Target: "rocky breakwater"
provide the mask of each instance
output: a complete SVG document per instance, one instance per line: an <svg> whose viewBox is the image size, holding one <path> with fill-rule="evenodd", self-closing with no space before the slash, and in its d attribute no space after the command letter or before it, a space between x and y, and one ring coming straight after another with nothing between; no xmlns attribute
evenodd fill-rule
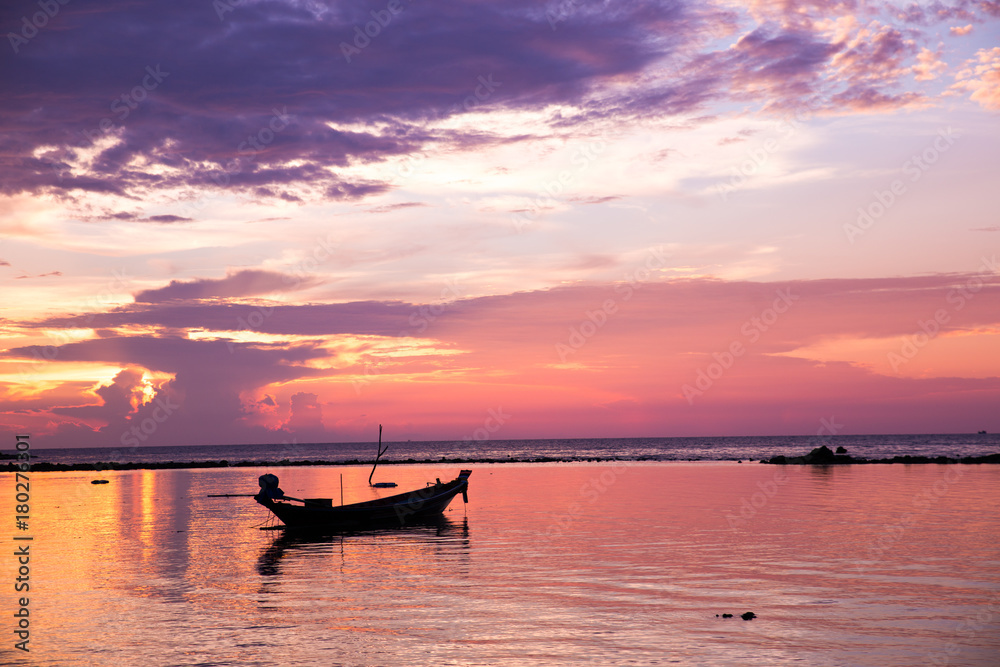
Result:
<svg viewBox="0 0 1000 667"><path fill-rule="evenodd" d="M957 458L942 456L933 457L905 455L879 459L870 459L858 458L848 455L843 447L839 447L836 453L824 445L802 456L787 456L781 455L760 461L763 463L783 465L829 465L852 464L881 464L892 463L915 464L965 464L1000 463L1000 453Z"/></svg>

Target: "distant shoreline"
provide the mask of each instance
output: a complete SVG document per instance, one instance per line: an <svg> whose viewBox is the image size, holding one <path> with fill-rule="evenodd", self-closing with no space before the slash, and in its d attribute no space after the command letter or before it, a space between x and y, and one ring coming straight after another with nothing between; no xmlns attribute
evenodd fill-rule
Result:
<svg viewBox="0 0 1000 667"><path fill-rule="evenodd" d="M124 470L189 469L247 467L354 466L370 466L373 461L356 459L342 460L311 460L293 461L285 459L280 461L250 460L231 462L227 460L179 462L175 461L157 462L50 463L42 461L31 464L30 472L58 472ZM753 463L752 459L697 460L689 459L664 460L653 457L643 456L639 457L585 457L457 458L386 460L379 461L379 465L429 465L453 464L457 465L486 464L631 462L676 463L703 462L720 463L728 462ZM862 459L845 456L836 456L826 460L817 460L809 455L796 457L777 456L758 462L767 464L786 465L912 464L1000 464L1000 453L956 458L944 456L931 457L906 455L880 459ZM21 470L16 463L9 463L0 467L0 472L16 472Z"/></svg>

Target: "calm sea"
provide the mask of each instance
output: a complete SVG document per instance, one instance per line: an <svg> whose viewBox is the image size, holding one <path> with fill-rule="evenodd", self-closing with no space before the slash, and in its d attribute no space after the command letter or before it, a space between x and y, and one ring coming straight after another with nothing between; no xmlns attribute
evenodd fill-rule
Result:
<svg viewBox="0 0 1000 667"><path fill-rule="evenodd" d="M950 456L955 457L980 455L1000 452L1000 434L947 434L943 435L909 435L714 437L528 440L491 440L399 442L390 443L383 461L433 461L448 458L507 460L527 460L544 457L568 460L585 460L595 458L644 458L657 461L687 461L758 460L778 455L800 455L824 443L832 449L843 445L852 456L867 458L887 458L898 455ZM198 446L62 449L39 449L36 442L32 451L37 460L55 463L80 463L193 461L292 461L315 460L342 462L354 459L368 462L375 454L377 443L287 443L263 445Z"/></svg>
<svg viewBox="0 0 1000 667"><path fill-rule="evenodd" d="M457 499L438 525L303 538L258 529L269 524L268 512L248 498L208 498L209 493L254 493L258 474L275 472L290 495L339 497L342 477L345 502L371 498L367 468L358 466L282 467L30 473L30 527L16 536L30 536L30 655L14 649L16 558L1 558L0 663L19 665L697 665L997 665L1000 647L1000 465L773 466L718 462L473 464L468 506ZM405 488L457 476L457 465L424 464L388 466L377 474ZM14 544L14 475L2 474L7 517L0 538ZM746 622L738 616L749 610L758 616ZM91 485L97 475L110 484Z"/></svg>

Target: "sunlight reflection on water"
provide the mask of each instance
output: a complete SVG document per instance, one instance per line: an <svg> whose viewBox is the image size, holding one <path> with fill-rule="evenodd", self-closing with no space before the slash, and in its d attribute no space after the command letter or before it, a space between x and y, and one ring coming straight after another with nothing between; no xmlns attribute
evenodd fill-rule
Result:
<svg viewBox="0 0 1000 667"><path fill-rule="evenodd" d="M307 538L256 529L269 515L249 498L206 498L209 493L253 493L261 469L160 470L100 473L112 483L92 487L93 473L35 473L32 665L111 663L247 665L282 664L802 664L993 664L1000 649L1000 518L1000 466L856 466L825 469L721 463L484 465L473 468L468 507L458 498L440 522L404 529ZM279 469L288 494L339 497L339 474L344 473L345 502L370 498L366 469L348 467ZM458 473L443 466L393 466L392 477L404 488ZM746 610L759 615L753 622L738 618Z"/></svg>

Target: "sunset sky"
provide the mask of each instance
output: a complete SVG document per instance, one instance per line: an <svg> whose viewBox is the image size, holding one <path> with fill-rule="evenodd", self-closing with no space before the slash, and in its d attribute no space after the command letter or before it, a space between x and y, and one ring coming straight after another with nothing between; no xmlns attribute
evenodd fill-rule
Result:
<svg viewBox="0 0 1000 667"><path fill-rule="evenodd" d="M173 2L16 0L0 7L0 87L0 419L7 430L32 434L35 447L358 441L374 439L382 422L388 440L714 435L811 434L832 423L838 433L993 432L1000 423L1000 2L527 2L183 0Z"/></svg>

